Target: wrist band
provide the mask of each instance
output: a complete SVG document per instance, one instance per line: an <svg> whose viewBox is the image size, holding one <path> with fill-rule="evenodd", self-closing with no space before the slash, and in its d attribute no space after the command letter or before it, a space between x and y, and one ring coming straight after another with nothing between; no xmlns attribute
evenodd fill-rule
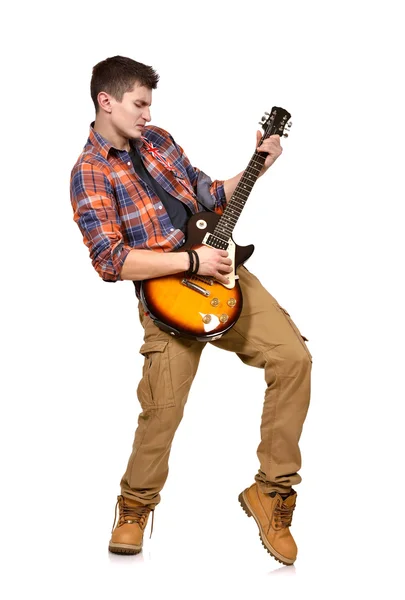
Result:
<svg viewBox="0 0 405 600"><path fill-rule="evenodd" d="M195 267L193 270L193 274L197 274L199 270L200 264L198 253L194 250L190 251L192 252L195 259Z"/></svg>
<svg viewBox="0 0 405 600"><path fill-rule="evenodd" d="M187 250L187 253L189 257L189 268L186 272L187 275L193 275L197 274L200 266L200 263L198 253L194 250Z"/></svg>
<svg viewBox="0 0 405 600"><path fill-rule="evenodd" d="M193 274L194 266L194 258L193 254L191 250L187 250L187 253L189 257L189 268L186 272L187 275L191 275Z"/></svg>

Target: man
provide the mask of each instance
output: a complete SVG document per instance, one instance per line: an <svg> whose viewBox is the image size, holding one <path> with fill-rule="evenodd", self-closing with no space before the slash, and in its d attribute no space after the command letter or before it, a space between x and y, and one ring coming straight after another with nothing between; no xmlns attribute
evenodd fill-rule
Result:
<svg viewBox="0 0 405 600"><path fill-rule="evenodd" d="M97 115L90 127L89 138L71 173L71 198L75 219L82 233L95 269L104 281L133 280L139 299L139 281L186 271L191 267L188 252L176 251L183 245L185 224L190 215L209 208L221 215L243 173L225 181L212 181L204 172L192 166L183 150L165 130L149 125L152 90L157 87L158 77L153 68L124 57L116 56L102 61L93 68L91 92ZM253 484L240 493L239 499L244 510L255 519L264 545L271 555L284 564L293 564L298 550L289 529L297 495L292 486L300 482L301 457L298 443L309 404L311 356L303 338L288 314L262 286L257 278L242 266L238 271L244 302L242 313L236 324L221 338L211 343L220 348L236 352L244 363L264 369L266 384L258 455L260 467ZM131 455L121 482L109 550L115 553L134 554L141 551L144 531L150 513L160 501L160 492L167 478L169 453L205 343L171 336L157 327L140 303L139 314L144 330L144 343L140 350L145 358L142 378L137 389L141 409ZM222 283L227 283L232 263L226 251L204 246L197 250L199 261L198 275L212 276ZM267 154L261 176L282 153L279 136L269 136L257 150ZM257 131L257 145L262 137Z"/></svg>

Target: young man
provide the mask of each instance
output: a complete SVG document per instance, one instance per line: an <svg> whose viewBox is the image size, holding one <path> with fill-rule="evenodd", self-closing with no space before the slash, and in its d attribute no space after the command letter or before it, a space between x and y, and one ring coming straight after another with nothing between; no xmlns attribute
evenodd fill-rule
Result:
<svg viewBox="0 0 405 600"><path fill-rule="evenodd" d="M189 216L208 207L221 215L243 173L225 181L212 181L204 172L192 166L183 150L166 130L149 125L152 90L157 87L158 77L153 68L124 57L116 56L102 61L93 68L91 94L96 110L96 119L90 126L89 138L71 173L71 198L75 219L81 231L95 269L104 281L133 280L139 299L139 282L146 279L187 271L191 264L187 252L171 252L183 245L185 224ZM234 327L213 344L220 348L236 352L244 363L264 369L266 384L261 429L261 440L257 451L260 467L253 484L240 493L239 499L244 510L256 520L263 543L271 555L284 564L293 564L298 550L289 529L296 500L296 493L291 487L300 482L301 457L298 444L309 403L310 389L311 356L303 338L288 314L262 286L257 278L242 266L237 270L244 300L242 313ZM141 551L144 531L150 513L160 501L160 492L167 478L169 453L205 343L172 336L158 328L139 303L139 316L144 329L144 342L140 350L145 358L142 378L137 389L141 409L131 455L121 482L121 494L118 498L119 516L116 528L114 521L109 550L115 553L134 554ZM232 263L226 251L204 246L197 250L199 261L198 275L212 276L222 283L227 283ZM267 154L261 176L282 153L279 136L269 136L257 150ZM262 137L257 131L257 144Z"/></svg>

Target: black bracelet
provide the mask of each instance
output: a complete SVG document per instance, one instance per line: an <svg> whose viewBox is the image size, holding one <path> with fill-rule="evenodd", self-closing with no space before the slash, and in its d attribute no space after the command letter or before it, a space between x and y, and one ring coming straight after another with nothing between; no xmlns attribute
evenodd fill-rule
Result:
<svg viewBox="0 0 405 600"><path fill-rule="evenodd" d="M186 272L186 275L191 275L193 274L194 266L194 261L193 252L190 250L188 250L187 253L189 257L189 268Z"/></svg>
<svg viewBox="0 0 405 600"><path fill-rule="evenodd" d="M194 250L192 250L193 255L195 259L195 267L193 270L193 274L197 274L199 270L200 264L198 253Z"/></svg>

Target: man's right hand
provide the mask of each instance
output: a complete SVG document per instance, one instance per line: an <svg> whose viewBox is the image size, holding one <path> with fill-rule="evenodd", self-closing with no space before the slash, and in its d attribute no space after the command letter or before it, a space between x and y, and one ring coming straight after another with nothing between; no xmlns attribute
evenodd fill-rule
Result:
<svg viewBox="0 0 405 600"><path fill-rule="evenodd" d="M216 249L206 246L202 246L196 250L199 257L200 264L198 274L206 276L212 276L220 282L224 284L229 283L229 278L225 275L232 272L232 262L227 251Z"/></svg>

